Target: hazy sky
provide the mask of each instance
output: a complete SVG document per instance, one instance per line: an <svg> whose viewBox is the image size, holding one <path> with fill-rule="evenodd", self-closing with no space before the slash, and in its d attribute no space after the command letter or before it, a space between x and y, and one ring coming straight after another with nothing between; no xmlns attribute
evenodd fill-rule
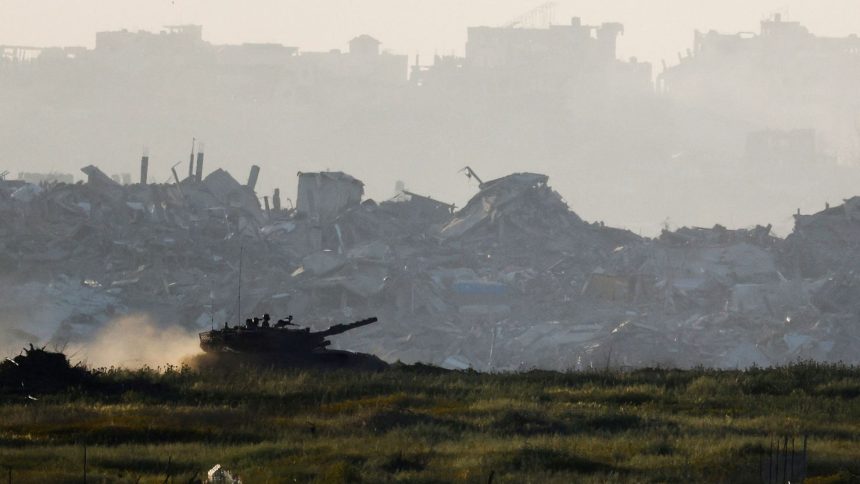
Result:
<svg viewBox="0 0 860 484"><path fill-rule="evenodd" d="M325 50L345 47L350 38L363 32L381 39L384 48L411 56L420 52L427 60L434 53L463 53L467 25L502 25L541 4L540 0L207 0L0 0L0 43L18 45L93 45L95 31L126 29L156 30L167 24L194 23L204 25L204 37L213 43L275 42L298 46L306 50ZM636 56L659 65L662 58L671 63L677 59L677 53L692 46L692 30L757 31L760 19L777 12L790 19L799 20L819 35L844 35L860 31L860 0L564 0L556 2L555 23L568 23L570 16L580 16L588 25L617 20L625 24L627 33L619 45L622 57Z"/></svg>

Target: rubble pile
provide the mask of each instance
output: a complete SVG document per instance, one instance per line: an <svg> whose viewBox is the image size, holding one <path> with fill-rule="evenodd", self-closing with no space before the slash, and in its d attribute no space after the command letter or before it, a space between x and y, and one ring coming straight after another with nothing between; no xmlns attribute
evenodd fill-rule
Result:
<svg viewBox="0 0 860 484"><path fill-rule="evenodd" d="M795 232L784 241L771 235L770 225L732 231L724 227L668 229L654 240L579 218L550 186L546 175L518 173L481 183L477 194L462 208L405 190L381 204L363 198L363 183L341 172L299 173L296 207L281 207L279 193L261 203L253 189L259 169L255 167L246 185L219 168L204 178L199 171L173 183L121 185L91 165L86 184L0 182L0 263L4 293L14 295L3 302L5 340L63 343L88 340L109 319L131 312L146 312L156 320L198 331L256 314L291 315L317 329L373 314L381 323L338 337L335 346L378 355L387 361L424 362L457 369L506 370L537 367L556 369L643 365L738 367L780 364L800 359L857 362L860 340L860 267L855 267L860 251L860 217L855 217L856 198L812 216L797 216Z"/></svg>

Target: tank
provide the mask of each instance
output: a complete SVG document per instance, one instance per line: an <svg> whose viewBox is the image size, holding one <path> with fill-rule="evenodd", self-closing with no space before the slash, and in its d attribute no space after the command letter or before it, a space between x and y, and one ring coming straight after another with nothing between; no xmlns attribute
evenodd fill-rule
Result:
<svg viewBox="0 0 860 484"><path fill-rule="evenodd" d="M268 318L264 317L263 322L249 321L243 326L230 327L227 323L224 328L199 333L200 345L205 353L232 353L256 355L278 355L286 357L311 357L330 350L325 349L331 344L326 338L377 322L377 318L373 317L350 323L334 325L323 331L312 331L308 328L293 328L292 317L279 321L273 325L268 325Z"/></svg>

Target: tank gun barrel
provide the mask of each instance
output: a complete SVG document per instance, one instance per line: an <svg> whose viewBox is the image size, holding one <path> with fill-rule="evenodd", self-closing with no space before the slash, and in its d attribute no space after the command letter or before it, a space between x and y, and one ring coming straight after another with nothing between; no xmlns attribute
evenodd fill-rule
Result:
<svg viewBox="0 0 860 484"><path fill-rule="evenodd" d="M373 317L351 323L341 324L332 326L326 330L316 333L322 337L326 337L340 334L353 329L371 324L377 322L379 318Z"/></svg>

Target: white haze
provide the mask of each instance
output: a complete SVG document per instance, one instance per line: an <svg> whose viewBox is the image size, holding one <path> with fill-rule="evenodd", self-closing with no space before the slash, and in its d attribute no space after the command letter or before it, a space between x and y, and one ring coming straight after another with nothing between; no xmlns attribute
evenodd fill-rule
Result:
<svg viewBox="0 0 860 484"><path fill-rule="evenodd" d="M438 109L412 123L412 105L389 103L383 111L402 110L401 116L378 120L358 109L327 112L318 105L305 117L268 105L230 104L221 92L214 100L195 87L124 97L126 88L105 82L104 89L81 94L74 83L42 86L45 104L23 102L15 89L0 95L0 168L11 171L64 171L81 177L79 168L92 163L111 173L135 173L142 146L151 149L151 181L169 181L171 164L186 157L192 136L206 141L208 171L222 166L242 181L251 163L261 165L260 196L278 186L286 197L294 198L297 171L343 170L366 182L366 196L379 200L393 196L395 182L402 179L410 190L463 206L477 188L456 172L468 163L486 179L521 171L543 172L580 216L647 235L657 234L662 224L746 226L771 223L783 235L791 230L794 210L811 213L855 194L852 174L785 173L778 194L761 195L759 188L773 183L768 177L748 176L736 184L734 170L747 132L760 129L815 128L822 132L823 149L845 150L835 144L854 137L851 102L826 107L801 105L794 112L757 114L744 118L713 118L714 124L699 123L698 112L690 111L690 120L666 110L659 120L647 106L598 111L598 119L586 121L590 133L575 142L559 143L569 133L555 128L545 108L502 118L480 111ZM95 32L120 29L158 31L165 25L200 24L205 41L217 44L276 42L310 51L345 50L350 39L365 32L382 41L382 48L430 64L434 53L463 55L467 26L501 26L542 2L517 0L320 0L316 1L132 0L5 0L0 3L0 44L47 46L94 45ZM776 13L802 23L818 36L843 36L860 31L860 2L853 0L792 1L778 0L742 0L559 1L554 22L567 25L573 15L590 25L619 21L626 28L617 49L620 60L635 57L652 63L654 76L662 71L661 63L678 64L678 54L693 47L693 31L758 32L759 21ZM768 89L748 88L750 99L768 97ZM677 167L669 157L698 150L706 152L678 158ZM643 147L627 147L634 136Z"/></svg>

